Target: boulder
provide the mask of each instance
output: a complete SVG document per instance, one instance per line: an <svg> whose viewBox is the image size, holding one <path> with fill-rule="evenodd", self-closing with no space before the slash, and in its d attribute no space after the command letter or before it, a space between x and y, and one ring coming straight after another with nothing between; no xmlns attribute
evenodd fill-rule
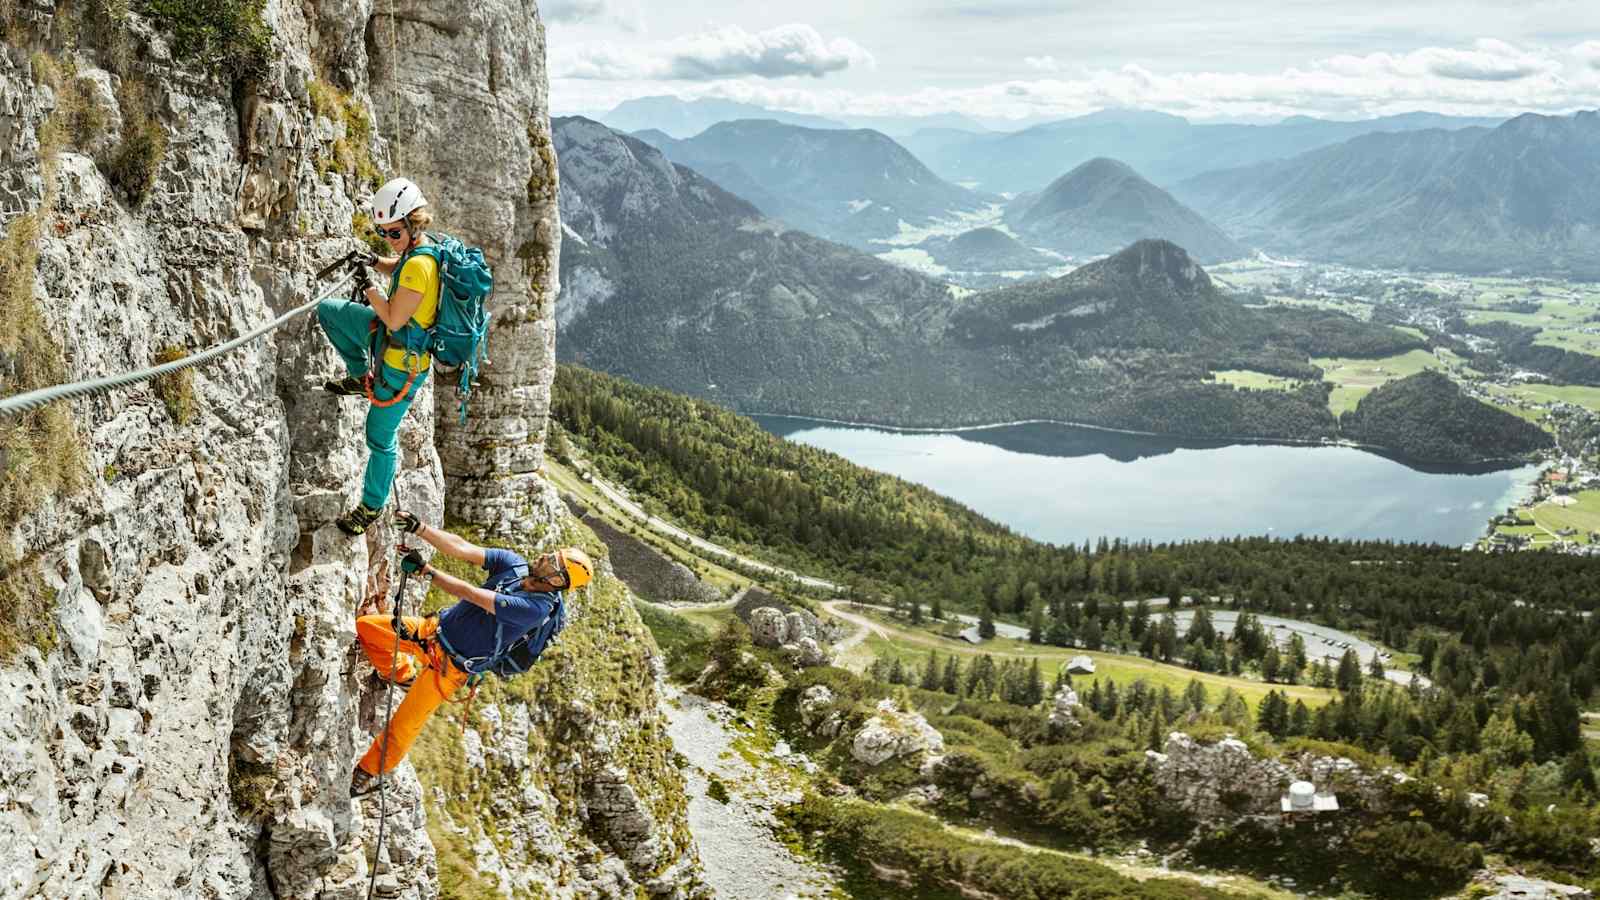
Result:
<svg viewBox="0 0 1600 900"><path fill-rule="evenodd" d="M836 697L831 690L823 685L814 685L802 693L800 701L801 720L806 729L819 736L831 738L837 736L842 727L843 718L839 711L830 708Z"/></svg>
<svg viewBox="0 0 1600 900"><path fill-rule="evenodd" d="M1581 887L1519 876L1500 876L1495 880L1494 887L1498 890L1485 900L1593 900L1593 892Z"/></svg>
<svg viewBox="0 0 1600 900"><path fill-rule="evenodd" d="M1080 704L1079 698L1075 691L1069 686L1063 686L1056 694L1054 698L1054 705L1049 717L1049 723L1053 729L1076 728L1081 724L1076 717L1076 711Z"/></svg>
<svg viewBox="0 0 1600 900"><path fill-rule="evenodd" d="M781 611L771 607L761 607L752 611L749 622L752 640L756 645L766 647L779 647L788 642L789 623Z"/></svg>
<svg viewBox="0 0 1600 900"><path fill-rule="evenodd" d="M811 637L804 637L795 642L783 644L783 651L792 658L796 664L802 667L809 667L827 665L831 663L831 656Z"/></svg>
<svg viewBox="0 0 1600 900"><path fill-rule="evenodd" d="M884 699L878 704L877 712L853 738L851 750L853 758L866 765L875 766L893 759L926 752L939 752L943 750L943 736L918 713L901 711L893 699Z"/></svg>

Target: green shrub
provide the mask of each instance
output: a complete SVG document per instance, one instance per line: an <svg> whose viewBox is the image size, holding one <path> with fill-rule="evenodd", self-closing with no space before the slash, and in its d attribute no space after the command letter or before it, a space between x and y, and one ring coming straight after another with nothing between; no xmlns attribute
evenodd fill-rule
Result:
<svg viewBox="0 0 1600 900"><path fill-rule="evenodd" d="M705 667L710 657L710 636L704 628L684 617L649 603L635 600L634 605L641 619L650 631L666 662L669 674L675 681L686 682L694 680Z"/></svg>
<svg viewBox="0 0 1600 900"><path fill-rule="evenodd" d="M198 64L207 73L216 77L249 78L263 75L273 56L272 31L261 16L266 0L137 0L137 9L171 37L172 51L177 58Z"/></svg>
<svg viewBox="0 0 1600 900"><path fill-rule="evenodd" d="M1358 831L1351 840L1350 850L1360 858L1360 864L1349 866L1346 871L1354 881L1387 897L1428 897L1459 889L1475 869L1483 866L1482 848L1476 844L1463 844L1448 836L1437 832L1425 821L1409 821L1384 824Z"/></svg>
<svg viewBox="0 0 1600 900"><path fill-rule="evenodd" d="M180 426L188 424L195 416L197 405L193 384L193 369L182 369L174 372L159 376L155 380L155 388L173 421ZM158 365L180 360L188 356L187 352L175 346L168 346L157 354L154 361Z"/></svg>
<svg viewBox="0 0 1600 900"><path fill-rule="evenodd" d="M730 801L730 794L724 782L715 775L710 775L708 781L707 796L711 799L719 803L726 804Z"/></svg>
<svg viewBox="0 0 1600 900"><path fill-rule="evenodd" d="M270 793L277 780L273 767L269 764L243 759L235 753L229 756L229 788L231 801L235 809L248 819L259 820L271 812Z"/></svg>
<svg viewBox="0 0 1600 900"><path fill-rule="evenodd" d="M111 149L101 163L109 181L125 194L134 205L142 204L156 184L167 147L167 134L148 107L144 91L136 81L124 80L119 99L123 115L123 124L119 144Z"/></svg>

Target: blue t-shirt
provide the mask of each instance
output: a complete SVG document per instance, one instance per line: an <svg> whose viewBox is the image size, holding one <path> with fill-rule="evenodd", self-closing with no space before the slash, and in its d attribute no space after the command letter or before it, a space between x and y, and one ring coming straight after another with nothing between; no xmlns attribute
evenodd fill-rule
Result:
<svg viewBox="0 0 1600 900"><path fill-rule="evenodd" d="M519 582L529 574L528 562L520 554L497 548L486 548L484 567L488 575L481 587L496 592L495 613L491 614L469 602L459 602L439 613L439 629L455 653L467 659L490 656L494 653L497 626L503 626L502 643L506 647L527 632L544 623L560 601L559 592L532 592L523 590Z"/></svg>

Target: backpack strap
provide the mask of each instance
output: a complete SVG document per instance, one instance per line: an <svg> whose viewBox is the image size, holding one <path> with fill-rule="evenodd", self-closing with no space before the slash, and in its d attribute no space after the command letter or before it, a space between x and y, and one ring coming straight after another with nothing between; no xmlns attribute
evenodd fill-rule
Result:
<svg viewBox="0 0 1600 900"><path fill-rule="evenodd" d="M389 333L386 328L385 342L388 346L414 353L424 353L428 351L431 340L428 329L423 328L411 318L399 329ZM412 258L419 255L432 258L438 270L442 268L441 250L438 242L430 232L423 233L430 241L426 244L417 244L403 254L392 270L389 292L391 298L398 289L400 277L407 262ZM442 292L443 286L441 281L438 289Z"/></svg>

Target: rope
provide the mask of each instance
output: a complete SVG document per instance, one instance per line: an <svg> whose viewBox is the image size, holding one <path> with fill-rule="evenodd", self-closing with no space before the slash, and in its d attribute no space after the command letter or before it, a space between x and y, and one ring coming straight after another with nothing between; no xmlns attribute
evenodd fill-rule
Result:
<svg viewBox="0 0 1600 900"><path fill-rule="evenodd" d="M394 669L398 659L402 633L404 629L402 614L404 595L409 575L402 566L402 575L394 602L392 628L395 633L395 642L386 679L385 724L381 742L377 791L380 805L380 822L376 843L376 849L366 897L369 900L373 899L378 871L378 862L383 850L386 825L386 802L387 792L385 788L387 745L389 741L394 683ZM422 677L422 672L415 677Z"/></svg>
<svg viewBox="0 0 1600 900"><path fill-rule="evenodd" d="M262 337L281 327L292 319L313 309L324 300L333 298L354 275L350 272L328 292L280 316L274 320L244 335L197 354L139 371L43 388L0 400L0 418L23 414L58 400L78 398L102 393L201 365Z"/></svg>

